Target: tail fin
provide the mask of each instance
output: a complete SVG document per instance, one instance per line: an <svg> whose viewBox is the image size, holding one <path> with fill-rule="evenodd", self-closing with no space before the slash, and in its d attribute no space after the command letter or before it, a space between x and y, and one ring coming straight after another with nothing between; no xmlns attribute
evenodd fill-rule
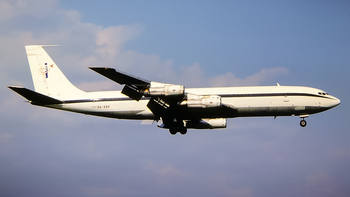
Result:
<svg viewBox="0 0 350 197"><path fill-rule="evenodd" d="M79 94L84 93L84 92L73 85L65 76L54 62L43 48L45 45L28 45L30 46L25 46L31 72L34 85L35 91L40 93L44 95L50 96L56 98L71 96Z"/></svg>

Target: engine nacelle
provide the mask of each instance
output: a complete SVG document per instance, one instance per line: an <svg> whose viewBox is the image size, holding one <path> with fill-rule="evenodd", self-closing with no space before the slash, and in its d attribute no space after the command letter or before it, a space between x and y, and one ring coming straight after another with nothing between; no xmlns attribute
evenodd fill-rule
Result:
<svg viewBox="0 0 350 197"><path fill-rule="evenodd" d="M221 105L221 97L216 95L201 95L187 94L187 106L191 108L201 108L216 107L220 107Z"/></svg>
<svg viewBox="0 0 350 197"><path fill-rule="evenodd" d="M184 95L185 88L181 85L165 84L166 83L151 82L149 87L148 90L144 91L144 95L147 96L169 96L180 95Z"/></svg>
<svg viewBox="0 0 350 197"><path fill-rule="evenodd" d="M218 118L216 119L203 119L199 121L190 121L186 122L186 126L187 128L198 129L213 129L226 128L227 124L227 120L224 118Z"/></svg>

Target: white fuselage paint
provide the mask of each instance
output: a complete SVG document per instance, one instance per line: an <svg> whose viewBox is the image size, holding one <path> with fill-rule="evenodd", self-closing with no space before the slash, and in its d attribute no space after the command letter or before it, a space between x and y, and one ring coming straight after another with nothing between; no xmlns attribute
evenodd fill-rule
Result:
<svg viewBox="0 0 350 197"><path fill-rule="evenodd" d="M185 92L200 95L217 95L222 97L222 104L229 106L236 111L233 112L221 114L215 108L216 112L211 113L211 108L204 109L203 113L197 113L197 118L208 118L206 116L212 114L212 118L228 118L254 116L288 116L297 115L299 116L312 114L324 111L334 107L340 104L340 100L332 96L327 94L323 91L315 88L294 86L261 86L257 87L233 87L211 88L187 88ZM150 98L143 98L139 101L132 100L128 97L124 95L119 91L102 91L100 92L88 92L69 98L56 98L64 101L66 103L46 106L47 107L86 114L113 118L132 119L157 119L147 107ZM200 114L208 114L203 116Z"/></svg>

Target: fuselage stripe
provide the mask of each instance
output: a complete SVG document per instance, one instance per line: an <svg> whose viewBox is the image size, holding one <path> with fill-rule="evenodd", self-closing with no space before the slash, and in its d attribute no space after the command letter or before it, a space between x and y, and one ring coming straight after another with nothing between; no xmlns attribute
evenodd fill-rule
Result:
<svg viewBox="0 0 350 197"><path fill-rule="evenodd" d="M317 97L329 99L333 99L326 96L319 95L307 93L256 93L253 94L227 94L217 95L223 98L230 98L245 97L249 98L250 97L276 97L281 96L285 97L292 96L298 96ZM133 100L133 99L126 97L122 97L124 98L111 98L87 99L69 100L65 100L64 103L66 104L79 103L94 102L123 101L128 101ZM148 100L151 98L145 97L143 97L139 100Z"/></svg>

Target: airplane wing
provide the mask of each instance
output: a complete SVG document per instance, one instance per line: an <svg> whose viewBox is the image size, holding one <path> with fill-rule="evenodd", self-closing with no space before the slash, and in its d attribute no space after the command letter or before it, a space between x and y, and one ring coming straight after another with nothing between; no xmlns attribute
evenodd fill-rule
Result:
<svg viewBox="0 0 350 197"><path fill-rule="evenodd" d="M92 70L104 76L113 81L119 83L117 84L125 85L122 91L122 93L133 99L137 101L141 99L143 95L141 92L142 90L147 88L150 84L150 81L142 79L120 71L115 70L114 68L94 67L88 67Z"/></svg>
<svg viewBox="0 0 350 197"><path fill-rule="evenodd" d="M182 100L184 96L184 86L171 84L161 83L146 80L117 70L113 68L95 67L90 67L90 69L104 76L113 81L119 83L117 84L125 85L121 92L126 95L132 99L139 101L143 96L153 98L161 98L168 103L176 103Z"/></svg>
<svg viewBox="0 0 350 197"><path fill-rule="evenodd" d="M161 83L150 81L137 77L131 75L117 70L113 68L95 67L88 67L92 70L96 72L121 85L125 85L122 91L122 93L133 99L139 101L143 96L151 98L147 106L157 117L173 116L177 103L181 102L185 95L184 86L178 85Z"/></svg>
<svg viewBox="0 0 350 197"><path fill-rule="evenodd" d="M172 127L184 128L183 120L196 118L194 114L203 113L207 113L208 118L214 113L231 113L237 110L232 106L225 105L221 101L221 97L216 95L199 95L186 93L184 86L178 85L155 82L146 80L118 71L113 68L90 67L90 69L124 86L122 93L133 99L138 101L143 97L148 97L149 99L147 106L154 115L159 119L161 118L164 124L162 128L174 128ZM197 120L196 125L200 124Z"/></svg>

